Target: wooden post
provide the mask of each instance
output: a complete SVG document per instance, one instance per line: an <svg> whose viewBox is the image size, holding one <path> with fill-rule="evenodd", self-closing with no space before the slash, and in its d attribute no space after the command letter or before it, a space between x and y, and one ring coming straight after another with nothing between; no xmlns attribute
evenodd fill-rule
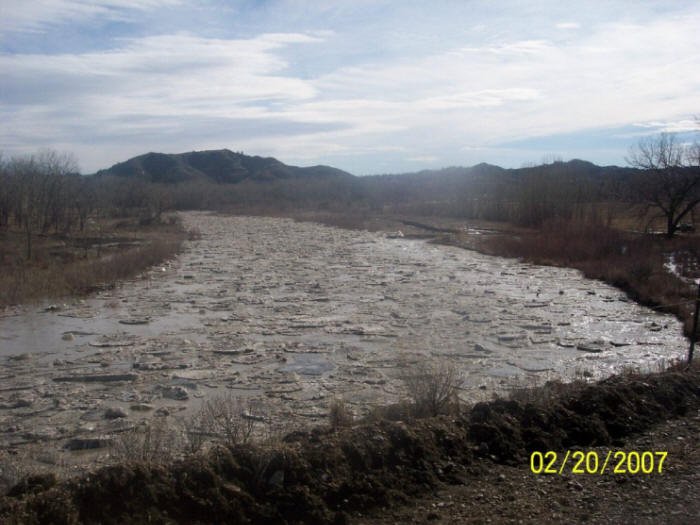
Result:
<svg viewBox="0 0 700 525"><path fill-rule="evenodd" d="M698 280L698 292L696 297L692 331L690 335L690 345L688 355L688 362L687 360L688 367L691 363L693 358L694 348L697 336L698 318L700 311L700 280Z"/></svg>

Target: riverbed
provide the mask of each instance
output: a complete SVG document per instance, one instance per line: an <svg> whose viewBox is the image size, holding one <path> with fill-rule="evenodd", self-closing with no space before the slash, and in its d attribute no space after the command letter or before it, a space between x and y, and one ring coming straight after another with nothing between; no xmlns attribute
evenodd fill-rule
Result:
<svg viewBox="0 0 700 525"><path fill-rule="evenodd" d="M113 434L152 418L184 418L209 397L223 394L264 400L266 418L294 426L326 421L330 400L341 398L358 417L375 406L396 402L407 397L401 377L407 368L425 361L449 363L465 378L459 396L468 402L489 398L517 386L532 386L553 379L596 379L627 369L652 370L684 355L687 344L678 321L632 303L620 290L582 277L579 271L532 265L419 240L388 238L384 234L346 230L276 218L235 217L193 212L182 215L186 226L202 232L199 240L188 241L183 254L137 279L85 299L26 307L5 312L0 320L0 449L18 449L35 444L71 455L71 443L107 444Z"/></svg>

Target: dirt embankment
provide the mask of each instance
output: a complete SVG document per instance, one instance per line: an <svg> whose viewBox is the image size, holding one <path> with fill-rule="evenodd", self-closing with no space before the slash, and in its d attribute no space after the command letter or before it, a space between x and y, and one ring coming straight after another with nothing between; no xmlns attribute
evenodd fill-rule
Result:
<svg viewBox="0 0 700 525"><path fill-rule="evenodd" d="M405 422L384 420L364 423L339 431L320 429L292 434L275 446L223 448L168 466L136 464L105 468L89 476L60 483L50 476L31 479L16 487L0 501L0 519L6 523L322 523L382 522L403 517L400 510L425 501L426 495L444 494L451 487L481 487L481 503L504 497L496 492L507 488L513 494L538 487L547 492L549 480L529 474L530 451L562 451L577 447L624 447L628 437L676 416L690 416L700 408L700 368L670 372L644 376L621 375L592 385L549 385L533 392L532 401L496 401L478 404L462 414ZM433 501L433 511L414 516L416 521L447 520L469 514L464 502L451 511ZM515 514L489 516L495 521L528 520L528 514L517 513L517 509L532 507L528 499L503 500L500 510L516 509ZM604 494L613 501L628 477L605 474L596 484L606 483ZM639 510L655 504L644 491L635 491ZM568 487L583 491L582 484L564 475ZM684 460L674 452L667 460L670 466ZM506 482L513 473L522 472L519 483ZM567 521L566 513L555 514L554 521ZM688 516L680 515L677 522L693 522ZM645 445L650 448L665 446L660 442ZM496 475L497 483L483 483ZM574 520L585 518L585 512Z"/></svg>

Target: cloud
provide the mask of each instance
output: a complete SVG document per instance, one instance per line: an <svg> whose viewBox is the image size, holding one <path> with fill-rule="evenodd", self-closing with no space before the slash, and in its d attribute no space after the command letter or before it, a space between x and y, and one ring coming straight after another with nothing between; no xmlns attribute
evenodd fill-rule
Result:
<svg viewBox="0 0 700 525"><path fill-rule="evenodd" d="M432 163L438 160L438 157L429 155L424 155L422 156L418 155L420 156L415 156L409 157L406 159L412 162L428 163Z"/></svg>
<svg viewBox="0 0 700 525"><path fill-rule="evenodd" d="M571 30L580 28L580 24L579 24L575 22L561 22L556 24L555 28L562 30Z"/></svg>
<svg viewBox="0 0 700 525"><path fill-rule="evenodd" d="M255 38L234 40L203 38L188 34L165 35L123 39L118 47L108 51L57 55L0 55L0 71L4 72L3 89L0 95L0 112L6 125L0 131L0 143L9 144L24 140L41 145L53 145L66 136L77 142L102 142L112 135L115 140L131 140L143 148L144 138L180 136L192 138L192 133L211 137L213 128L231 141L264 135L269 138L300 133L312 133L342 128L345 124L331 118L317 124L308 119L302 122L270 109L276 104L288 104L313 98L317 91L311 83L284 73L289 64L277 53L290 45L319 43L320 38L297 33L261 35Z"/></svg>
<svg viewBox="0 0 700 525"><path fill-rule="evenodd" d="M517 155L504 145L514 141L604 129L624 129L636 121L656 126L631 130L672 129L700 107L700 58L696 45L700 11L691 5L662 10L640 7L630 11L622 1L577 13L576 21L569 20L570 10L554 3L532 7L515 2L494 12L489 2L449 3L428 10L419 3L363 2L361 6L341 1L321 6L314 2L241 3L221 13L218 3L204 0L191 4L168 0L103 1L59 0L24 2L4 1L0 25L4 30L47 31L47 43L75 27L85 29L106 21L129 22L109 25L109 37L91 34L58 50L42 42L23 52L6 45L0 57L1 90L0 95L0 143L11 151L29 147L50 146L77 151L95 169L145 150L226 147L312 162L341 160L343 168L377 161L422 162L420 158L436 157L454 165L485 151L493 162L498 151ZM474 11L469 25L457 14ZM145 22L130 23L150 10ZM186 19L196 9L196 23Z"/></svg>
<svg viewBox="0 0 700 525"><path fill-rule="evenodd" d="M700 131L700 120L682 119L675 121L657 121L641 123L635 123L634 126L644 128L648 133L659 133L663 132L672 133L683 133Z"/></svg>
<svg viewBox="0 0 700 525"><path fill-rule="evenodd" d="M68 102L89 107L98 115L111 114L115 116L128 112L150 115L208 112L215 106L219 114L230 112L235 105L235 112L255 113L253 108L246 108L242 104L264 100L308 99L314 96L316 90L308 82L282 74L288 64L273 52L291 43L317 42L318 39L299 34L265 35L249 40L206 39L185 34L126 39L121 47L107 52L54 55L0 55L0 70L5 72L1 102L5 105L21 107Z"/></svg>
<svg viewBox="0 0 700 525"><path fill-rule="evenodd" d="M459 93L440 97L429 97L416 102L419 107L424 110L450 110L470 108L480 108L500 106L512 101L521 101L534 100L539 97L539 92L533 89L517 88L512 88L508 89L491 89L476 91Z"/></svg>
<svg viewBox="0 0 700 525"><path fill-rule="evenodd" d="M76 23L96 19L128 20L130 15L136 12L181 4L181 0L3 0L3 4L0 8L0 32L19 31L39 32L44 30L47 26L55 26L68 22Z"/></svg>

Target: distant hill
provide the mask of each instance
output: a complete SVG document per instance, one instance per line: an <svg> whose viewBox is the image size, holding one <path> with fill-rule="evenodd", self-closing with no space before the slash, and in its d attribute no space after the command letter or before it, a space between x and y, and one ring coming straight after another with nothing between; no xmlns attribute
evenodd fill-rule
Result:
<svg viewBox="0 0 700 525"><path fill-rule="evenodd" d="M245 180L266 181L312 176L317 177L331 177L354 178L354 176L344 171L327 166L298 167L287 165L271 157L250 156L224 149L221 150L196 151L178 154L148 153L114 165L107 169L96 172L96 176L114 176L136 178L147 182L166 183L175 183L200 179L224 183L238 183Z"/></svg>

